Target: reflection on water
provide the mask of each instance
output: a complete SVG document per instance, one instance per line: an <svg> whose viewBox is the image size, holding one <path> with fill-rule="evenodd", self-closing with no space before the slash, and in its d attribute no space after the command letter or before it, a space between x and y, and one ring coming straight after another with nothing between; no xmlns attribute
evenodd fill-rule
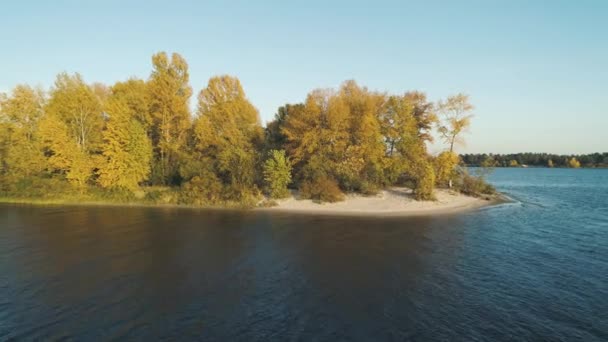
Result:
<svg viewBox="0 0 608 342"><path fill-rule="evenodd" d="M0 339L47 339L178 338L210 340L470 340L573 340L598 341L608 339L608 170L498 170L491 180L519 202L454 216L379 219L328 217L248 212L150 208L0 206Z"/></svg>

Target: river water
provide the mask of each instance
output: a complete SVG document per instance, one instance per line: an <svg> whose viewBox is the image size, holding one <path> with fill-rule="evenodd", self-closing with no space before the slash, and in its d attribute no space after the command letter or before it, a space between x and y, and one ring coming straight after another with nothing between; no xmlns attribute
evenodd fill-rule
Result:
<svg viewBox="0 0 608 342"><path fill-rule="evenodd" d="M497 169L490 179L497 188L512 197L516 202L463 214L408 218L354 218L293 215L272 213L159 208L0 205L0 340L60 339L87 340L131 339L147 340L264 341L310 340L329 341L351 340L474 341L546 340L551 341L608 341L608 170L524 169Z"/></svg>

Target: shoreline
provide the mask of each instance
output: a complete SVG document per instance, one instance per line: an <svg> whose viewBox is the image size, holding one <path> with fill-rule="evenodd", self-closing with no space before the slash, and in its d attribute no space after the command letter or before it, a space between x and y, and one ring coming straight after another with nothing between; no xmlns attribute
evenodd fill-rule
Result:
<svg viewBox="0 0 608 342"><path fill-rule="evenodd" d="M415 201L409 188L395 187L384 190L373 196L366 196L355 194L348 194L344 201L332 203L317 203L311 200L298 199L295 193L290 197L278 201L276 206L264 208L254 208L258 211L297 214L345 216L399 217L422 216L432 216L468 212L509 202L509 198L501 194L480 198L469 196L446 189L435 189L437 201Z"/></svg>
<svg viewBox="0 0 608 342"><path fill-rule="evenodd" d="M508 197L499 193L484 199L461 194L447 189L435 189L437 201L417 201L413 199L410 189L406 188L395 187L380 191L377 195L367 196L356 194L347 194L344 201L332 203L318 203L311 200L296 199L297 194L293 194L289 198L277 200L277 206L267 207L248 207L225 205L208 206L194 205L127 202L126 203L98 201L72 201L68 199L58 199L54 200L1 197L0 204L44 206L111 207L187 209L226 211L259 212L305 215L391 217L430 216L468 212L483 208L510 202Z"/></svg>
<svg viewBox="0 0 608 342"><path fill-rule="evenodd" d="M180 209L220 210L235 211L245 211L255 209L255 208L232 206L207 206L180 204L162 203L120 202L90 201L84 201L80 202L67 200L24 199L22 198L8 198L0 198L0 205L19 205L42 206L65 206L88 207L108 207L141 208L157 208Z"/></svg>

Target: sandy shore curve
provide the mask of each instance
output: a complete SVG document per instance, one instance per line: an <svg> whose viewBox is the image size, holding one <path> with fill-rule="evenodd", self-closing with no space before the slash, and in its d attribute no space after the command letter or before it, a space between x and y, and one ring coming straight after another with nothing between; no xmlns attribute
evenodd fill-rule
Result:
<svg viewBox="0 0 608 342"><path fill-rule="evenodd" d="M373 196L366 196L355 194L346 195L345 201L333 203L318 203L311 200L297 199L295 193L289 198L278 200L276 206L257 209L262 211L277 212L311 214L339 215L356 216L420 216L446 214L469 211L504 202L500 197L493 197L486 199L478 198L465 195L445 189L439 189L435 191L437 201L418 201L414 200L411 189L397 187L384 190Z"/></svg>

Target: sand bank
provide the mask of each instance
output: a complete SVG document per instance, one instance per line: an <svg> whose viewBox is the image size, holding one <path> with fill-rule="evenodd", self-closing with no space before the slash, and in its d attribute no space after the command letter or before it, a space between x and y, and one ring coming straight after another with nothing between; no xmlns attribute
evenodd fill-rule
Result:
<svg viewBox="0 0 608 342"><path fill-rule="evenodd" d="M316 203L311 200L297 199L295 194L286 199L278 200L276 206L257 210L298 213L357 216L355 215L374 216L413 216L445 214L468 211L503 202L500 198L483 199L467 196L456 192L443 189L436 190L436 201L415 201L409 188L392 188L382 191L374 196L365 196L354 194L347 195L345 201L333 203Z"/></svg>

